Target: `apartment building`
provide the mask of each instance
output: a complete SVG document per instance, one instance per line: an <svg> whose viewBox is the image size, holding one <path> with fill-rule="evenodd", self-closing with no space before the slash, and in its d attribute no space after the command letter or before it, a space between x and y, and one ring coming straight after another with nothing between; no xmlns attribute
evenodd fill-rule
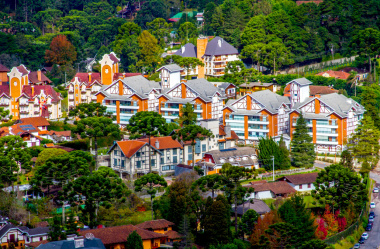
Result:
<svg viewBox="0 0 380 249"><path fill-rule="evenodd" d="M107 107L107 112L111 112L116 118L115 123L124 126L128 124L130 118L136 113L142 111L158 111L158 97L161 92L161 88L158 82L150 81L140 75L116 80L111 84L102 86L98 93L95 94L98 103L101 103Z"/></svg>
<svg viewBox="0 0 380 249"><path fill-rule="evenodd" d="M50 119L57 119L62 116L61 107L61 100L63 99L60 94L55 91L52 86L48 85L52 82L40 71L30 72L23 64L17 67L13 67L8 74L9 84L3 82L3 83L0 87L0 106L4 108L4 110L9 110L14 120L30 117L44 117Z"/></svg>
<svg viewBox="0 0 380 249"><path fill-rule="evenodd" d="M250 144L257 143L260 138L269 136L274 137L289 133L288 132L289 123L288 125L290 106L290 102L288 98L274 93L269 90L265 90L252 93L253 94L246 95L236 100L229 100L226 104L223 110L223 121L224 125L229 125L234 132L236 133L240 140Z"/></svg>
<svg viewBox="0 0 380 249"><path fill-rule="evenodd" d="M211 83L204 79L195 79L180 83L178 83L169 89L163 89L162 94L158 96L159 109L158 110L161 115L169 122L173 122L179 115L180 110L185 103L190 103L194 106L194 110L198 116L198 120L205 119L218 119L222 117L222 113L223 101L226 97L223 91Z"/></svg>

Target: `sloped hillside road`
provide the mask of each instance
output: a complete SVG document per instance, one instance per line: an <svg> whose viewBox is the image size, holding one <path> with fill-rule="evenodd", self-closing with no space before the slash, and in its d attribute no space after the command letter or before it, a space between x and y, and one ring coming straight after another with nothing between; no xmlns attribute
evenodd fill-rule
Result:
<svg viewBox="0 0 380 249"><path fill-rule="evenodd" d="M375 249L379 248L380 244L380 204L379 193L372 193L372 201L376 203L376 207L377 208L370 210L375 212L376 217L374 221L374 225L373 226L372 231L369 232L369 237L365 242L360 248L363 249ZM376 187L380 188L380 168L376 168L373 172L370 173L370 177L376 181Z"/></svg>

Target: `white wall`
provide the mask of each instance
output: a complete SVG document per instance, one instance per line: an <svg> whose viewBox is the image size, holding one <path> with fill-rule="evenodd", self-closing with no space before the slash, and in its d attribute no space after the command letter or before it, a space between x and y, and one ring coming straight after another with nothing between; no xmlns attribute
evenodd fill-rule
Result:
<svg viewBox="0 0 380 249"><path fill-rule="evenodd" d="M294 185L293 183L289 183L289 182L287 183L291 186L297 191L301 192L310 191L315 189L315 187L313 183L309 184L311 185L309 188L308 184L300 184L302 185L302 189L301 190L300 185Z"/></svg>

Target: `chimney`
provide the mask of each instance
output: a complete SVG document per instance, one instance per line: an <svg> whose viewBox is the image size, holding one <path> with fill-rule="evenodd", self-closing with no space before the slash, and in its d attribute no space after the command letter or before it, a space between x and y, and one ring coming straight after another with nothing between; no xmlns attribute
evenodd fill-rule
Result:
<svg viewBox="0 0 380 249"><path fill-rule="evenodd" d="M32 96L34 96L34 85L32 85L31 88L32 92Z"/></svg>
<svg viewBox="0 0 380 249"><path fill-rule="evenodd" d="M91 82L91 73L88 73L88 78L90 84Z"/></svg>
<svg viewBox="0 0 380 249"><path fill-rule="evenodd" d="M41 72L41 70L38 70L37 73L37 79L40 83L42 81Z"/></svg>
<svg viewBox="0 0 380 249"><path fill-rule="evenodd" d="M220 38L218 41L218 45L220 48L222 44L222 40Z"/></svg>
<svg viewBox="0 0 380 249"><path fill-rule="evenodd" d="M155 142L155 145L156 149L159 149L159 143L158 138Z"/></svg>
<svg viewBox="0 0 380 249"><path fill-rule="evenodd" d="M226 138L232 137L231 136L231 129L230 125L227 124L224 129L224 130L226 134Z"/></svg>
<svg viewBox="0 0 380 249"><path fill-rule="evenodd" d="M185 47L184 45L181 49L182 55L185 51Z"/></svg>

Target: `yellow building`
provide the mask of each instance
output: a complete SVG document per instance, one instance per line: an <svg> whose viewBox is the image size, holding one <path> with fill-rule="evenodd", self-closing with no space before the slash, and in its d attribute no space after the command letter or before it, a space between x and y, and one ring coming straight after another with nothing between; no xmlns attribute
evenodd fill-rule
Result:
<svg viewBox="0 0 380 249"><path fill-rule="evenodd" d="M279 90L280 90L280 86L276 84L272 83L263 83L259 81L259 82L244 83L239 86L240 90L239 89L240 96L244 96L244 95L252 93L257 91L268 90L269 90L275 93Z"/></svg>
<svg viewBox="0 0 380 249"><path fill-rule="evenodd" d="M159 219L157 220L147 221L140 224L136 225L136 227L157 233L164 234L168 237L161 240L161 243L165 243L165 239L169 242L180 242L183 236L177 232L173 230L174 223L166 220L164 219Z"/></svg>

